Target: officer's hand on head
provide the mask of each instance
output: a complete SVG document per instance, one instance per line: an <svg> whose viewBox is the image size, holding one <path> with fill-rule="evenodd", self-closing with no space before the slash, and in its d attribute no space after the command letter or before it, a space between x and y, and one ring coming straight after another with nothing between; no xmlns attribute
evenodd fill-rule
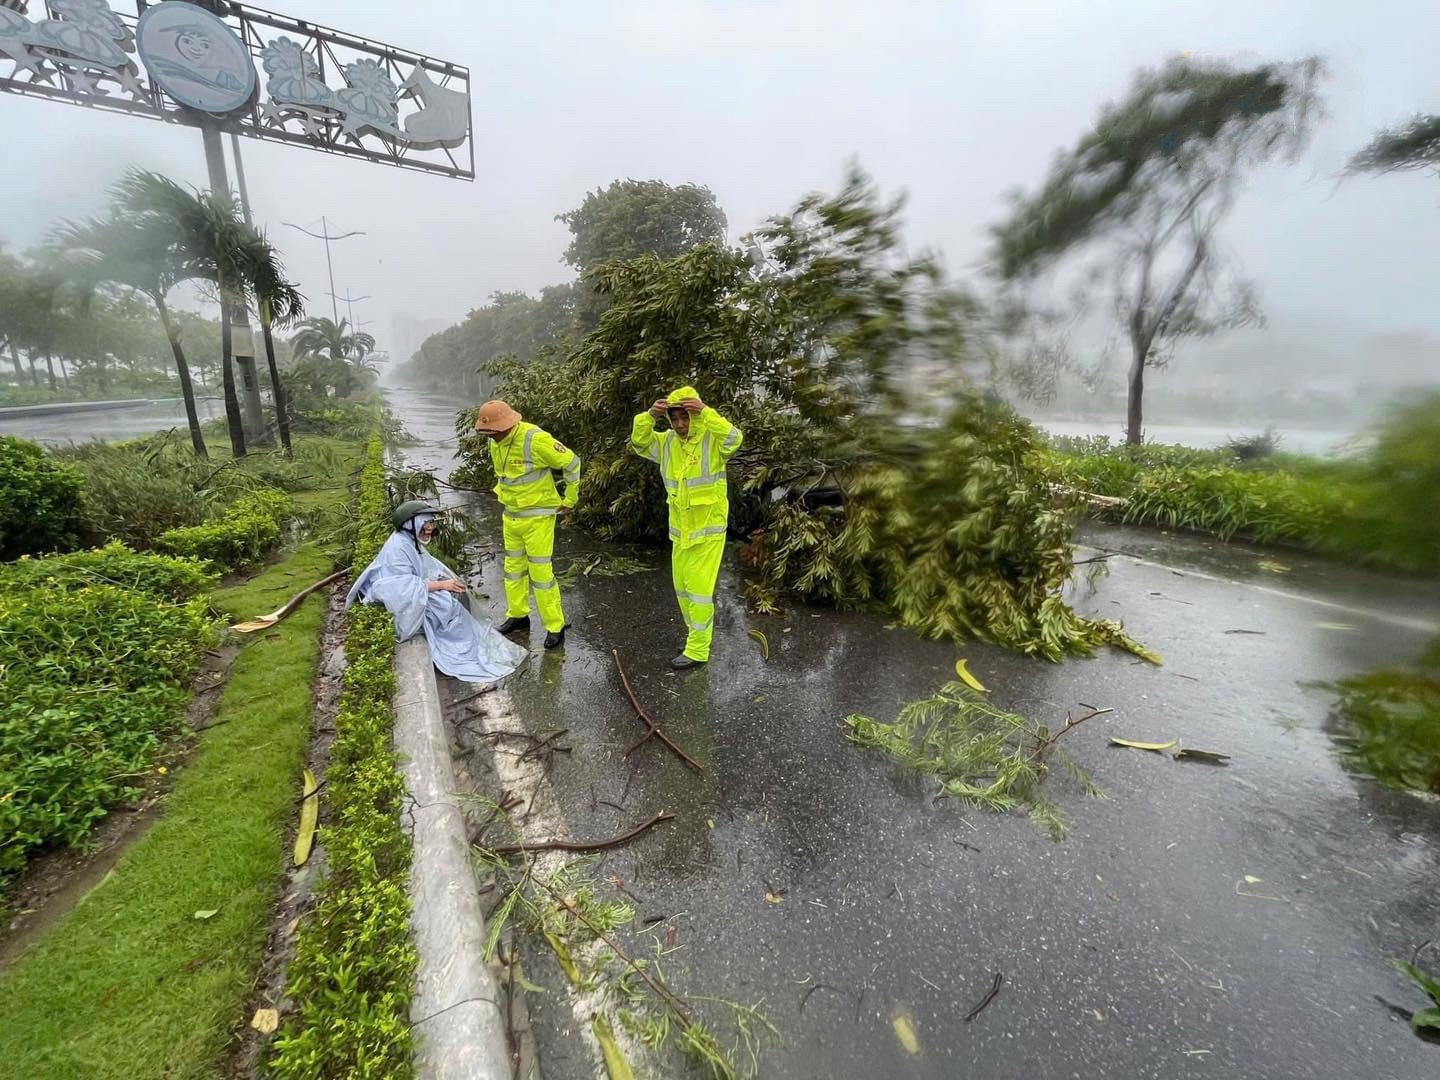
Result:
<svg viewBox="0 0 1440 1080"><path fill-rule="evenodd" d="M693 414L698 414L706 407L700 399L696 398L690 398L684 400L680 403L686 410Z"/></svg>
<svg viewBox="0 0 1440 1080"><path fill-rule="evenodd" d="M662 418L667 414L668 404L665 398L658 398L652 405L649 410L650 415L656 418Z"/></svg>

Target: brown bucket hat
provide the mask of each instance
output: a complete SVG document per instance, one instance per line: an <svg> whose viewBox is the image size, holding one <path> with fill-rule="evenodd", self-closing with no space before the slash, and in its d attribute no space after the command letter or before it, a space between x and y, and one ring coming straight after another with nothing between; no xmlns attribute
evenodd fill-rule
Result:
<svg viewBox="0 0 1440 1080"><path fill-rule="evenodd" d="M509 430L522 421L523 416L503 400L495 399L484 403L478 410L475 421L475 430L481 432L500 432Z"/></svg>

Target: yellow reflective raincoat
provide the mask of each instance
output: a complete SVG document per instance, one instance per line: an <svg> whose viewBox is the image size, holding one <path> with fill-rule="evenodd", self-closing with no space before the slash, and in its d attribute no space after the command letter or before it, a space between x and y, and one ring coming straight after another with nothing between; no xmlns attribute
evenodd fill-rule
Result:
<svg viewBox="0 0 1440 1080"><path fill-rule="evenodd" d="M697 661L708 661L713 631L715 585L723 553L729 511L726 462L740 448L743 433L709 406L692 415L688 437L682 439L672 430L655 432L655 419L647 411L634 417L630 442L632 451L658 465L667 490L669 533L672 544L672 574L676 595L688 631L685 655ZM694 387L684 386L667 395L670 406L700 396Z"/></svg>
<svg viewBox="0 0 1440 1080"><path fill-rule="evenodd" d="M497 479L494 490L503 506L504 578L508 617L526 618L529 614L529 597L532 589L546 631L558 632L566 625L553 567L555 519L560 507L575 507L579 495L580 458L536 425L521 421L502 439L490 441L489 448ZM565 487L563 499L557 489L552 470L562 470Z"/></svg>

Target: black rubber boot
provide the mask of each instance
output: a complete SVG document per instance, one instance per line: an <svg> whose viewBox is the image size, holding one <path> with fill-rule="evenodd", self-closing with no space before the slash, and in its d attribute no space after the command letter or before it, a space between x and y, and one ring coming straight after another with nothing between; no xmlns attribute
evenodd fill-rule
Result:
<svg viewBox="0 0 1440 1080"><path fill-rule="evenodd" d="M674 669L681 670L699 666L707 662L688 657L682 653L673 658L670 662L670 666Z"/></svg>
<svg viewBox="0 0 1440 1080"><path fill-rule="evenodd" d="M497 631L502 634L510 634L522 629L529 629L530 621L528 617L509 617L496 627Z"/></svg>
<svg viewBox="0 0 1440 1080"><path fill-rule="evenodd" d="M544 640L544 649L549 650L562 646L564 642L566 629L568 628L568 625L555 632L548 632Z"/></svg>

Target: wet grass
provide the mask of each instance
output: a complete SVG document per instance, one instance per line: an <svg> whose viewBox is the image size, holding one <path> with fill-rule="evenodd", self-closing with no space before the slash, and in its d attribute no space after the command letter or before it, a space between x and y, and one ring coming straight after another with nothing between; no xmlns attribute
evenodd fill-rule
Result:
<svg viewBox="0 0 1440 1080"><path fill-rule="evenodd" d="M290 619L244 643L210 724L165 802L164 815L80 904L0 978L0 1077L121 1080L213 1074L223 1060L261 958L285 861L285 835L296 815L301 766L311 735L311 685L319 655L325 598L315 594ZM248 582L216 592L214 604L233 617L253 616L275 609L296 590L330 572L333 560L318 547L309 544Z"/></svg>

